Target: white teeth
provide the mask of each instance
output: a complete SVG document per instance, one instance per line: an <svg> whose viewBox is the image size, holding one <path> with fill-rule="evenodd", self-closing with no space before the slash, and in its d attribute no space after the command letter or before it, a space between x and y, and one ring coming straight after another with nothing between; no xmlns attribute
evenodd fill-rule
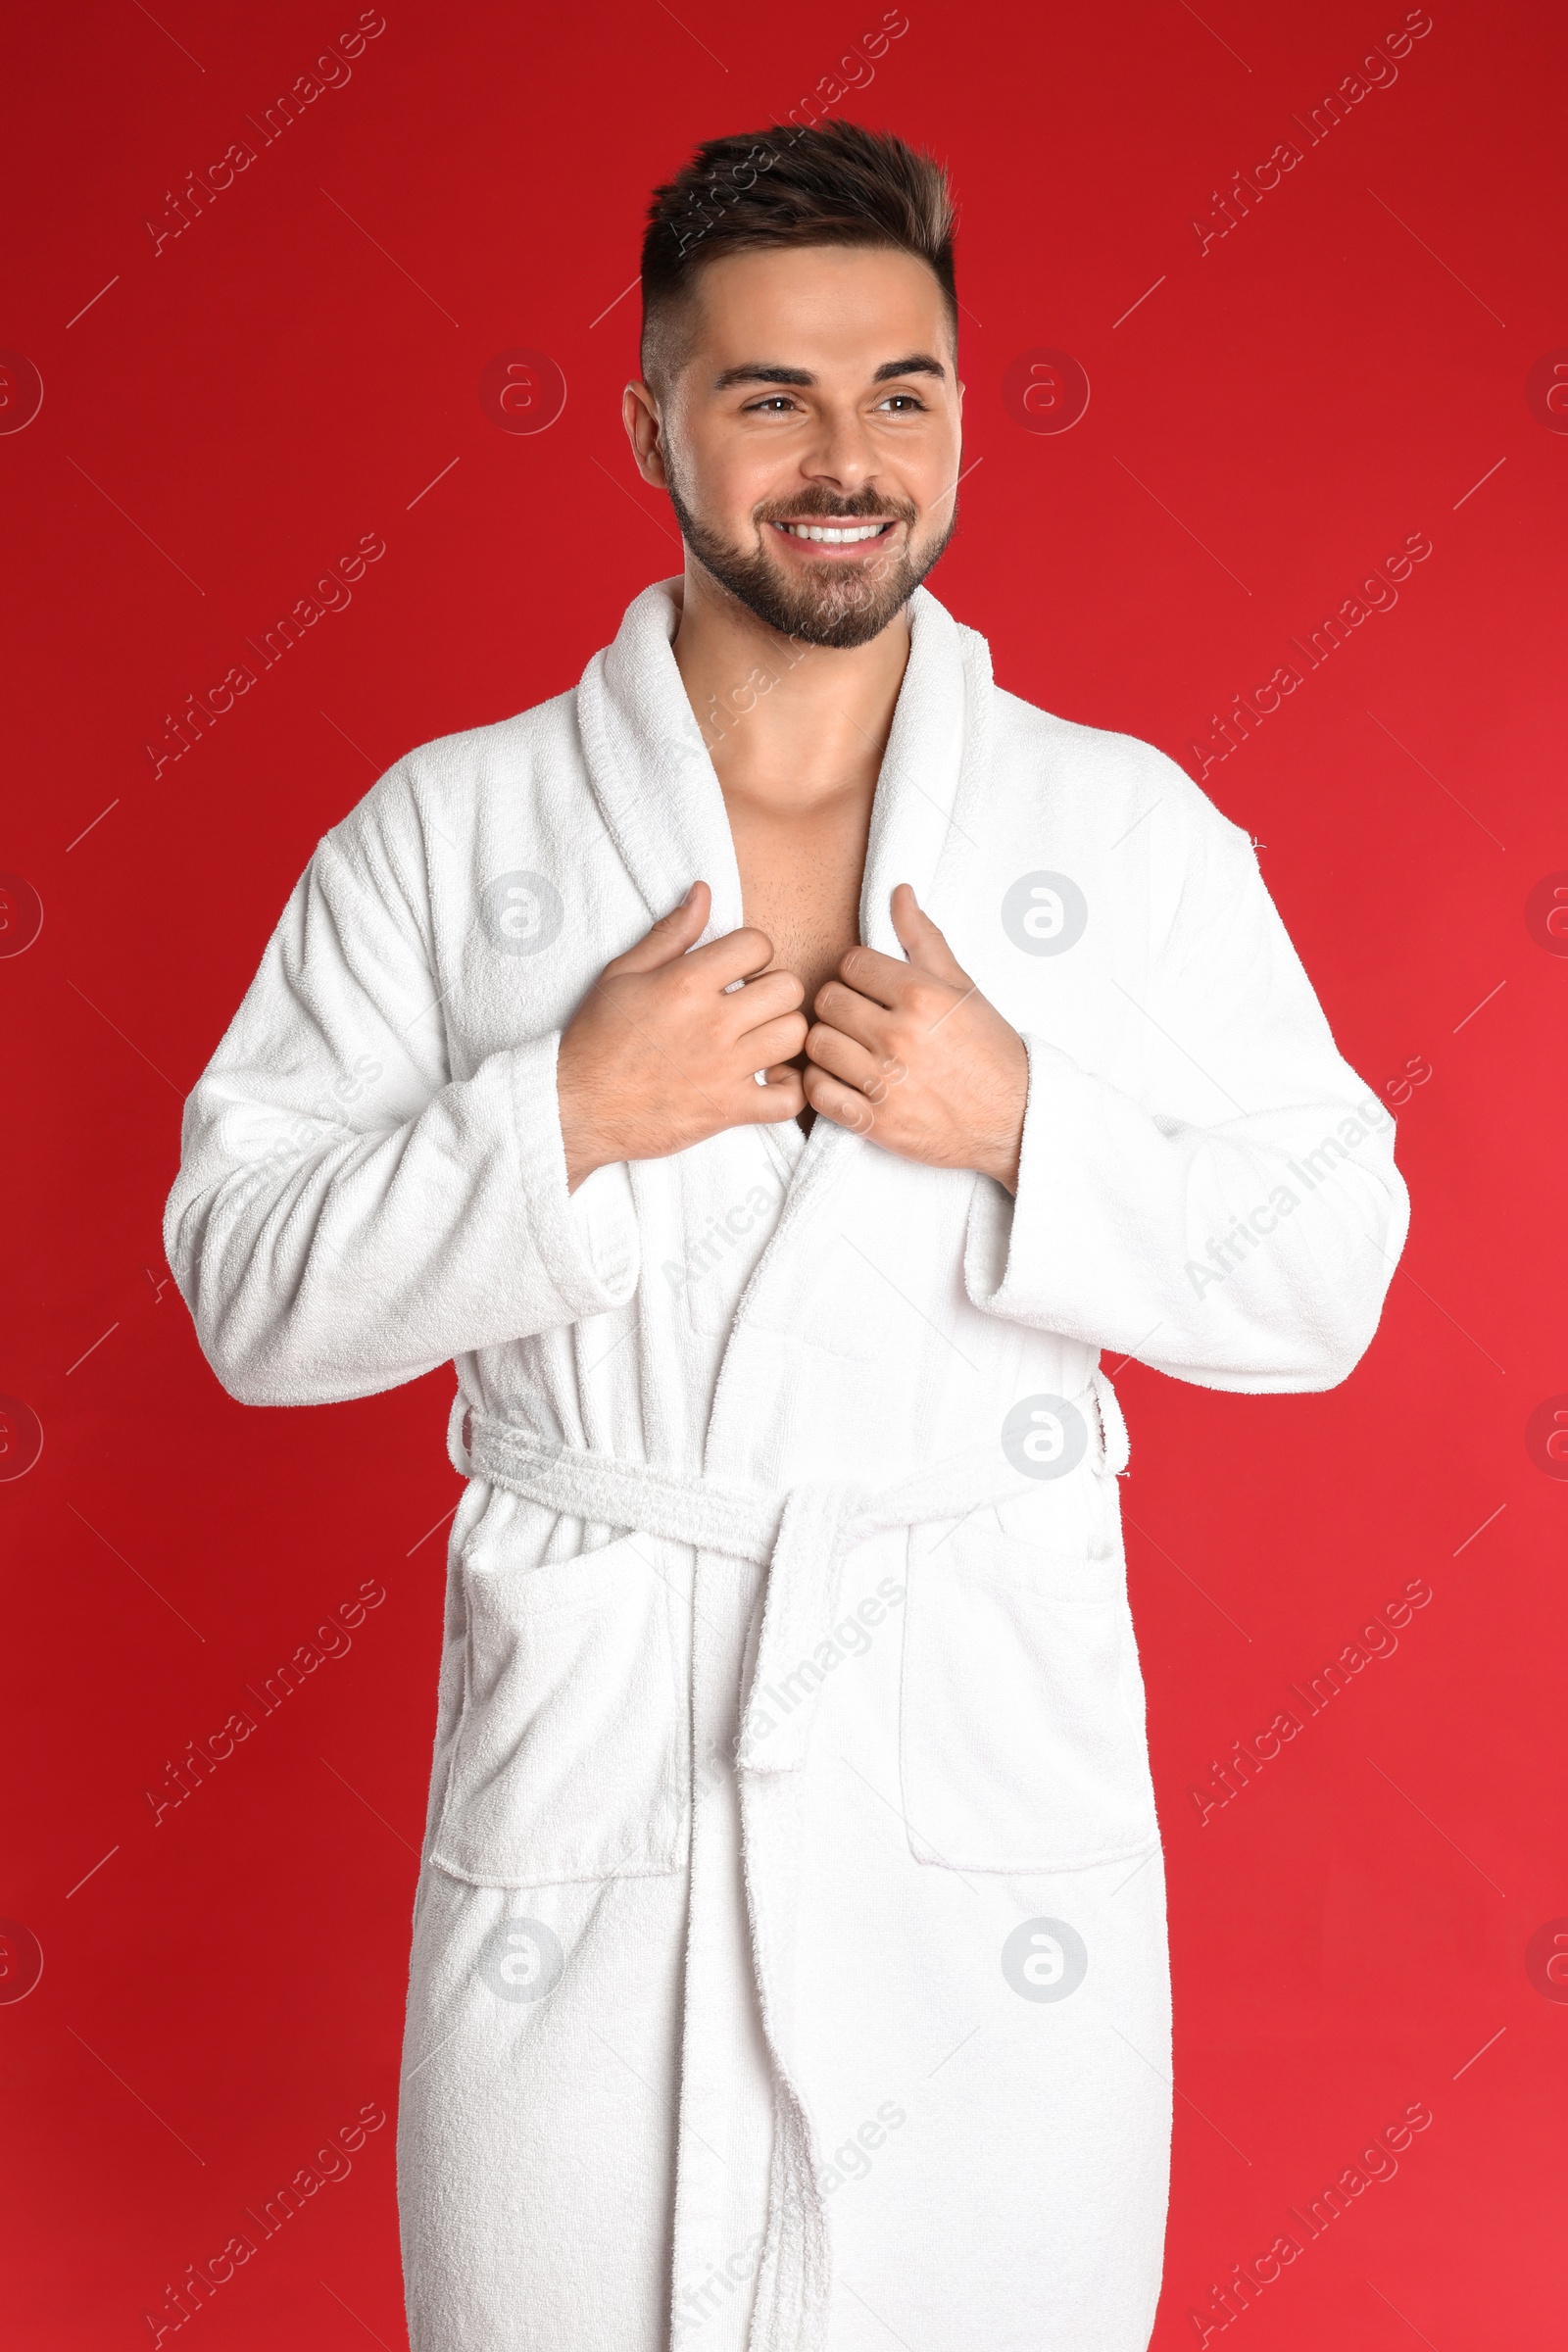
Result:
<svg viewBox="0 0 1568 2352"><path fill-rule="evenodd" d="M858 526L824 526L798 524L786 524L782 526L788 533L805 539L832 544L853 543L879 536L888 525L880 521Z"/></svg>

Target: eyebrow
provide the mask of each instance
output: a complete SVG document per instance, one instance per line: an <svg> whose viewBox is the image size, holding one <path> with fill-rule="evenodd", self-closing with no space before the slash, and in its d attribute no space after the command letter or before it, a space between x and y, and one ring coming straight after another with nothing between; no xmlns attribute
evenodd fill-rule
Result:
<svg viewBox="0 0 1568 2352"><path fill-rule="evenodd" d="M744 383L765 383L808 388L814 386L818 380L810 371L774 363L756 362L742 364L723 370L713 383L712 390L717 393ZM882 364L875 371L871 381L878 383L911 374L927 374L946 380L946 369L938 360L929 354L918 353Z"/></svg>

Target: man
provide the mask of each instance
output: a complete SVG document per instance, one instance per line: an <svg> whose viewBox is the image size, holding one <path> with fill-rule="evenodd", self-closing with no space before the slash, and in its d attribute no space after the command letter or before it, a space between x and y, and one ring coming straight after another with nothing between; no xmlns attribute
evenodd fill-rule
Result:
<svg viewBox="0 0 1568 2352"><path fill-rule="evenodd" d="M415 2351L841 2352L896 2340L939 2352L1143 2352L1157 2298L1168 2170L1170 2035L1162 1871L1117 1512L1127 1441L1100 1351L1224 1391L1316 1391L1344 1379L1369 1343L1407 1223L1388 1115L1342 1060L1241 832L1158 751L1039 711L993 685L987 647L919 585L952 535L961 459L951 204L931 160L849 124L711 141L654 202L644 251L644 375L623 397L635 460L681 522L685 573L644 591L571 694L409 755L320 843L189 1110L169 1250L214 1368L241 1399L299 1404L377 1393L456 1357L452 1456L470 1481L456 1514L426 1844L416 1900L400 2123L402 2243Z"/></svg>

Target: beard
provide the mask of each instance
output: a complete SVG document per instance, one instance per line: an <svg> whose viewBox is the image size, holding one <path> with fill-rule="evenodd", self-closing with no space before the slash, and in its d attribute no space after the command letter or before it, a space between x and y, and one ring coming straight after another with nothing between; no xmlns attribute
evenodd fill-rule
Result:
<svg viewBox="0 0 1568 2352"><path fill-rule="evenodd" d="M665 483L685 543L702 566L769 629L808 645L838 650L856 648L875 638L904 607L946 549L956 525L956 499L948 524L917 549L911 542L917 512L908 502L890 499L869 489L843 500L822 489L754 511L760 541L755 553L732 547L693 514L671 473ZM830 559L798 571L770 552L768 526L775 520L853 522L888 518L903 520L907 527L897 556L884 552L876 542L860 560Z"/></svg>

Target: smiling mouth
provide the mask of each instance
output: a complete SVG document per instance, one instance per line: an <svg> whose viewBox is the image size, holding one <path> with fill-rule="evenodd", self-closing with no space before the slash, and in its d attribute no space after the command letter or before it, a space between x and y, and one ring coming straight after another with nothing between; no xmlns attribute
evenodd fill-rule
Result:
<svg viewBox="0 0 1568 2352"><path fill-rule="evenodd" d="M799 542L837 547L869 547L890 533L895 526L896 517L866 519L776 521L768 526L782 535Z"/></svg>

